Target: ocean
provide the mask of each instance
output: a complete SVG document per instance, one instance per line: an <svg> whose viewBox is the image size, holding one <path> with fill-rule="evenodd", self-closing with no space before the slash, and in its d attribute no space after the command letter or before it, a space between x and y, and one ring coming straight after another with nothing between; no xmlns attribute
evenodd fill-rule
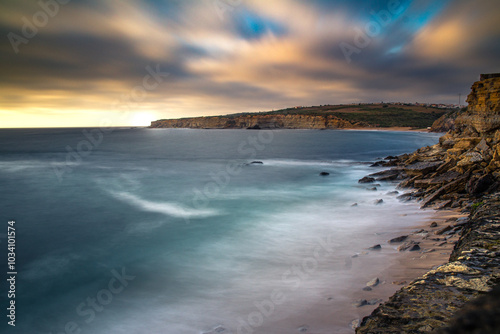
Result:
<svg viewBox="0 0 500 334"><path fill-rule="evenodd" d="M81 333L98 334L173 333L177 334L224 333L327 333L347 331L348 325L337 324L334 310L351 308L348 291L359 277L355 256L375 244L385 242L391 231L414 224L423 218L416 203L402 203L390 192L395 190L396 183L384 183L371 190L372 185L359 185L357 179L383 169L369 166L376 159L408 152L438 142L439 134L407 132L283 130L263 131L122 128L109 130L69 129L0 129L0 246L7 255L7 221L15 221L15 298L7 299L8 284L4 278L1 293L2 309L6 310L10 300L15 299L15 327L8 325L4 314L0 329L1 333ZM332 318L317 325L300 316L320 304ZM382 252L372 258L379 268L385 264ZM374 204L377 199L383 199L383 205ZM6 254L3 267L8 268Z"/></svg>

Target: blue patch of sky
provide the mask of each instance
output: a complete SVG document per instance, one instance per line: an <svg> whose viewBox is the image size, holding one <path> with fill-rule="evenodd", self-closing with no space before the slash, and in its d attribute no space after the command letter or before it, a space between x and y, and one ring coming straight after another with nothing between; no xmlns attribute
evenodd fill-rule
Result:
<svg viewBox="0 0 500 334"><path fill-rule="evenodd" d="M282 25L272 20L258 15L248 10L242 10L233 14L236 14L232 16L234 24L236 30L239 35L246 39L257 39L269 33L271 33L276 36L281 36L287 34L287 29Z"/></svg>
<svg viewBox="0 0 500 334"><path fill-rule="evenodd" d="M444 0L442 1L430 1L426 3L422 3L421 1L413 1L411 4L407 3L408 7L400 14L402 24L398 25L398 29L404 29L408 34L410 36L417 34L420 30L432 22L433 19L440 15L450 2L450 0ZM411 43L411 38L404 40L395 41L395 44L384 54L389 55L398 55L403 51L407 43Z"/></svg>
<svg viewBox="0 0 500 334"><path fill-rule="evenodd" d="M430 1L425 5L419 7L415 6L409 16L409 20L406 22L406 26L414 32L417 32L423 28L431 22L435 18L441 14L444 9L448 6L451 0L443 0L439 1ZM414 3L418 4L418 1Z"/></svg>

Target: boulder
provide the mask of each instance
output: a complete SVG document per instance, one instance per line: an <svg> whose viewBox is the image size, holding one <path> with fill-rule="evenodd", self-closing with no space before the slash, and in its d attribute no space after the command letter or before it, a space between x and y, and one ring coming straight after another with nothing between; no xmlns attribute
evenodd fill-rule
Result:
<svg viewBox="0 0 500 334"><path fill-rule="evenodd" d="M357 308L368 305L368 301L365 299L359 299L361 300L356 300L352 305Z"/></svg>
<svg viewBox="0 0 500 334"><path fill-rule="evenodd" d="M386 162L386 161L381 160L383 161L378 161L370 165L370 167L381 167L385 166Z"/></svg>
<svg viewBox="0 0 500 334"><path fill-rule="evenodd" d="M371 177L365 176L367 177L364 177L357 182L361 184L371 183L375 182L375 179Z"/></svg>
<svg viewBox="0 0 500 334"><path fill-rule="evenodd" d="M367 285L365 286L373 288L374 287L378 285L379 285L380 281L379 278L374 278L365 284Z"/></svg>
<svg viewBox="0 0 500 334"><path fill-rule="evenodd" d="M395 238L394 238L390 240L389 241L390 244L396 243L400 243L406 241L408 237L408 235L404 236L402 236Z"/></svg>
<svg viewBox="0 0 500 334"><path fill-rule="evenodd" d="M414 245L409 248L409 250L410 252L415 251L420 251L421 249L421 247L417 244Z"/></svg>
<svg viewBox="0 0 500 334"><path fill-rule="evenodd" d="M408 241L398 247L398 251L400 252L405 251L411 248L416 245L418 245L418 242L412 241Z"/></svg>
<svg viewBox="0 0 500 334"><path fill-rule="evenodd" d="M382 248L380 244L378 244L373 246L369 248L368 249L368 250L375 251L381 250Z"/></svg>

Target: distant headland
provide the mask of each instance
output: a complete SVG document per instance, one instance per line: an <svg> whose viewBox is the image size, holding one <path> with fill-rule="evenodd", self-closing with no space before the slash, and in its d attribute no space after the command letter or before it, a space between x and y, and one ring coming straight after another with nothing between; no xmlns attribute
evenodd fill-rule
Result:
<svg viewBox="0 0 500 334"><path fill-rule="evenodd" d="M450 115L459 111L460 107L456 105L430 104L419 103L393 103L352 104L344 105L325 105L305 107L300 106L273 111L254 113L241 113L219 116L214 116L174 119L164 119L151 122L151 128L182 128L205 129L330 129L354 129L371 128L375 129L394 128L428 129L440 118L444 121Z"/></svg>

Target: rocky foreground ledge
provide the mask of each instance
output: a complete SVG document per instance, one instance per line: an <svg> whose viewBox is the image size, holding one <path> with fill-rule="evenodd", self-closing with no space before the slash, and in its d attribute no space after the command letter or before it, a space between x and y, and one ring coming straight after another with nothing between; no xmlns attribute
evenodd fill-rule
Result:
<svg viewBox="0 0 500 334"><path fill-rule="evenodd" d="M500 333L500 301L493 297L493 304L488 301L488 295L500 295L498 291L491 292L500 280L500 74L481 75L481 80L475 83L468 98L469 106L466 111L455 116L453 129L440 139L439 144L423 148L412 154L385 158L389 161L378 161L375 166L390 166L394 168L368 176L369 181L401 181L399 188L411 190L400 197L401 200L419 200L423 208L432 207L436 209L457 208L470 213L469 220L461 228L461 234L448 263L430 271L400 290L363 320L356 330L357 334L374 333ZM452 320L455 314L464 308L463 312L470 308L472 313L458 313L459 319ZM475 298L487 293L483 302L474 302ZM483 318L489 314L489 319Z"/></svg>

